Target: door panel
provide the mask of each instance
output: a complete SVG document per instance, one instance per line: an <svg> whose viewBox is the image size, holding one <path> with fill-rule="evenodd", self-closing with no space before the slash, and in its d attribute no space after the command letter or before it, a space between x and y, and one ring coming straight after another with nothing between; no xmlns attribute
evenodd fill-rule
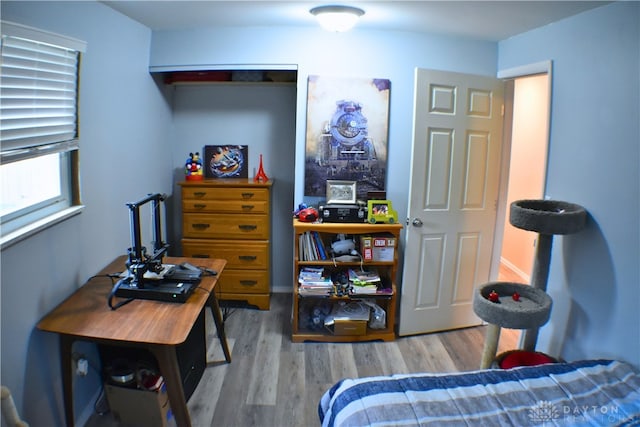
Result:
<svg viewBox="0 0 640 427"><path fill-rule="evenodd" d="M420 280L426 283L436 283L440 281L440 277L442 273L442 258L444 242L444 236L432 235L422 237L421 242L420 253L424 254L421 260L419 275ZM419 287L416 291L418 297L416 300L416 308L424 309L437 306L439 288L435 287Z"/></svg>
<svg viewBox="0 0 640 427"><path fill-rule="evenodd" d="M428 156L424 163L428 165L427 172L426 190L425 199L426 203L424 209L446 209L449 201L449 184L451 173L451 156L453 145L453 134L451 129L429 129Z"/></svg>
<svg viewBox="0 0 640 427"><path fill-rule="evenodd" d="M503 86L501 81L488 77L419 69L416 73L414 132L408 228L401 298L399 333L405 335L476 325L482 322L472 312L473 289L489 279L498 192L502 135L502 118Z"/></svg>

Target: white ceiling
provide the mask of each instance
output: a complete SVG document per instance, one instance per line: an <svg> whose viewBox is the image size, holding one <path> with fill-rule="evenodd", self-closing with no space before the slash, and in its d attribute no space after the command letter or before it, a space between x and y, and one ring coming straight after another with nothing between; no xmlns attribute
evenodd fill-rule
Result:
<svg viewBox="0 0 640 427"><path fill-rule="evenodd" d="M274 27L291 26L308 27L317 25L309 11L312 7L328 4L347 4L362 8L365 12L357 26L362 29L391 30L433 33L495 41L503 40L515 35L609 3L605 1L450 1L390 1L386 0L322 2L309 0L287 1L274 1L168 0L118 0L102 2L154 30L167 30L233 26L259 26Z"/></svg>

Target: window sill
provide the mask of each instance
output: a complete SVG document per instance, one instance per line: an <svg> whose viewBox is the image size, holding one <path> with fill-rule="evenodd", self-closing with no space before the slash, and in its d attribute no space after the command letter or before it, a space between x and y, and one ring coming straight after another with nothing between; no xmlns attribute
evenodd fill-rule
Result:
<svg viewBox="0 0 640 427"><path fill-rule="evenodd" d="M84 209L84 205L79 205L77 206L73 206L28 225L6 235L0 237L0 250L3 250L19 242L36 234L43 230L81 213Z"/></svg>

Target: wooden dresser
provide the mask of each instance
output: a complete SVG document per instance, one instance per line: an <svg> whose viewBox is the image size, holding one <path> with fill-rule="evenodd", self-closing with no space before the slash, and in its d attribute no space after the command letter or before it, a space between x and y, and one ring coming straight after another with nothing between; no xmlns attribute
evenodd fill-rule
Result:
<svg viewBox="0 0 640 427"><path fill-rule="evenodd" d="M219 300L244 301L261 309L268 310L270 305L270 239L271 229L270 204L272 181L262 182L255 182L251 179L206 179L201 181L185 181L180 184L182 188L182 223L183 231L182 246L183 256L197 258L206 258L227 259L227 265L219 280L216 290Z"/></svg>

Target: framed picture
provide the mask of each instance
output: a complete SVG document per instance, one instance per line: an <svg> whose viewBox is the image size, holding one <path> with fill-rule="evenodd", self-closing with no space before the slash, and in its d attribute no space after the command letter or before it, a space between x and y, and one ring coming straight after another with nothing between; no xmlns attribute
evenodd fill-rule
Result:
<svg viewBox="0 0 640 427"><path fill-rule="evenodd" d="M304 195L310 197L324 197L326 180L352 180L358 183L356 198L360 200L366 200L368 191L385 191L389 120L390 83L389 79L309 75L308 82L307 114L305 147L305 170Z"/></svg>
<svg viewBox="0 0 640 427"><path fill-rule="evenodd" d="M203 166L206 178L248 178L248 146L244 145L211 145L204 147L204 153Z"/></svg>
<svg viewBox="0 0 640 427"><path fill-rule="evenodd" d="M389 223L393 224L398 222L397 212L393 209L391 201L387 200L368 200L368 222L373 224L378 223Z"/></svg>
<svg viewBox="0 0 640 427"><path fill-rule="evenodd" d="M328 180L326 182L326 199L327 204L335 203L346 204L355 204L356 200L356 181Z"/></svg>

